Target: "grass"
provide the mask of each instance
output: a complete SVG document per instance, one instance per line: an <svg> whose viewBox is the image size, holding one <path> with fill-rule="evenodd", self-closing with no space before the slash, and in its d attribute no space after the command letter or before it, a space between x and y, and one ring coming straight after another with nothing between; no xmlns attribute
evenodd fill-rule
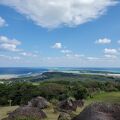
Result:
<svg viewBox="0 0 120 120"><path fill-rule="evenodd" d="M120 92L113 92L105 93L107 92L103 92L101 93L96 95L92 98L88 98L85 102L85 106L82 108L77 108L77 111L75 113L76 115L80 113L85 107L94 102L100 102L115 103L120 103ZM55 114L52 108L48 108L50 109L45 109L44 111L47 115L48 118L45 120L57 120L57 119L59 115L59 113Z"/></svg>
<svg viewBox="0 0 120 120"><path fill-rule="evenodd" d="M99 102L114 103L120 103L120 92L113 92L105 93L107 92L103 92L101 93L96 95L92 98L88 98L85 102L85 106L82 108L78 108L76 112L75 113L76 115L80 113L86 106L94 102ZM45 114L46 112L47 118L46 120L57 120L57 119L59 115L59 113L54 113L53 107L51 105L51 107L44 110ZM0 107L0 120L3 118L7 117L7 113L12 111L16 109L18 106L14 106L12 107Z"/></svg>
<svg viewBox="0 0 120 120"><path fill-rule="evenodd" d="M59 113L54 113L54 109L51 107L52 108L48 108L43 111L46 113L47 117L45 120L57 120L57 119L59 115Z"/></svg>
<svg viewBox="0 0 120 120"><path fill-rule="evenodd" d="M101 93L96 95L92 98L87 100L88 103L97 102L101 102L114 103L120 103L120 92L103 92Z"/></svg>
<svg viewBox="0 0 120 120"><path fill-rule="evenodd" d="M17 108L19 107L17 106L13 106L11 107L0 107L0 120L6 117L7 117L7 113L9 113L13 111Z"/></svg>

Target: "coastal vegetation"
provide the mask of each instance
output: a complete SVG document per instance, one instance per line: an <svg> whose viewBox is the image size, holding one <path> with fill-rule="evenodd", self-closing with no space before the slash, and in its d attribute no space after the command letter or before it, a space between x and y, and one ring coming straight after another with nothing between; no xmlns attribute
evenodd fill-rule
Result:
<svg viewBox="0 0 120 120"><path fill-rule="evenodd" d="M93 98L88 98L85 100L85 104L84 107L80 108L77 109L75 113L77 115L87 106L92 103L97 102L112 103L119 103L120 99L120 92L101 92L103 93L99 93L93 96ZM7 117L7 113L9 113L13 111L17 108L19 107L17 106L6 106L8 107L4 106L1 106L0 109L0 120L6 117ZM53 108L51 107L49 108L44 109L44 113L45 112L47 116L47 120L57 120L57 119L59 115L59 113L55 113L53 112Z"/></svg>
<svg viewBox="0 0 120 120"><path fill-rule="evenodd" d="M61 114L59 113L61 112L55 112L56 107L61 101L65 101L69 99L72 100L78 101L80 100L84 100L84 106L82 107L78 107L74 113L75 114L72 113L73 116L78 114L87 106L94 102L114 103L118 103L119 105L120 99L120 82L119 78L97 75L77 74L68 73L52 72L47 72L37 76L19 78L7 80L6 79L4 83L0 83L0 111L2 111L0 114L1 119L5 117L8 112L12 112L13 111L20 106L24 106L28 105L29 101L39 96L41 96L50 102L50 107L43 110L47 117L47 120L57 120L59 115L65 116ZM24 107L19 110L24 110ZM21 117L20 119L16 119L19 120L23 120ZM26 120L30 120L32 119L28 119ZM30 108L25 108L28 109Z"/></svg>
<svg viewBox="0 0 120 120"><path fill-rule="evenodd" d="M92 98L95 94L105 91L103 92L107 92L120 91L120 82L116 81L94 81L90 80L86 81L63 81L58 80L54 81L42 81L36 84L28 82L20 82L10 83L0 84L0 105L8 105L11 99L11 104L14 105L20 105L25 104L31 99L34 97L38 96L42 96L49 100L57 99L58 100L63 100L70 97L74 97L76 99L88 99L86 98L90 97Z"/></svg>

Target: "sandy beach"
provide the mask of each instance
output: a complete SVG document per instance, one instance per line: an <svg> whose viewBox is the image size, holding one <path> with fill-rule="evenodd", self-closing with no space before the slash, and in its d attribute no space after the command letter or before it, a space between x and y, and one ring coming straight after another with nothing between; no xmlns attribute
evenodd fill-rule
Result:
<svg viewBox="0 0 120 120"><path fill-rule="evenodd" d="M120 74L107 74L107 76L117 77L120 78Z"/></svg>
<svg viewBox="0 0 120 120"><path fill-rule="evenodd" d="M2 79L7 80L13 78L17 78L19 76L12 74L8 75L0 75L0 81Z"/></svg>

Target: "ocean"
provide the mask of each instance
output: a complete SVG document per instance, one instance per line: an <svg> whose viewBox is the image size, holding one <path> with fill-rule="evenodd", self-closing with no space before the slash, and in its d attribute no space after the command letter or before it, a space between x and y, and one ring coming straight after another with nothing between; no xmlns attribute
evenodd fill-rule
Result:
<svg viewBox="0 0 120 120"><path fill-rule="evenodd" d="M120 74L120 68L99 68L95 67L97 68L87 67L82 68L78 67L79 68L71 67L56 67L52 68L48 68L56 71L72 71L77 72L77 71L81 73L107 73Z"/></svg>
<svg viewBox="0 0 120 120"><path fill-rule="evenodd" d="M0 67L0 75L20 75L33 74L37 74L45 72L49 71L47 70L49 69L43 68L34 68L30 67L32 68L24 67L6 67L4 68Z"/></svg>

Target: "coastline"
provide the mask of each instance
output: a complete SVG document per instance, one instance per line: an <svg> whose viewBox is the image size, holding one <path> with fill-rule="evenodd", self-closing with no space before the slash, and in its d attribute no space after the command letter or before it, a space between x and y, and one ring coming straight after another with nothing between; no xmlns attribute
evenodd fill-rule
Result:
<svg viewBox="0 0 120 120"><path fill-rule="evenodd" d="M120 78L120 73L86 73L88 72L84 73L80 73L79 71L56 71L59 72L68 73L75 74L79 74L83 75L81 74L86 75L97 75L111 77ZM25 76L27 77L40 75L44 73L45 72L38 74L25 74L27 75L23 74L25 75L10 74L0 74L0 80L8 80L14 78L26 77ZM47 71L50 72L55 72L53 71Z"/></svg>
<svg viewBox="0 0 120 120"><path fill-rule="evenodd" d="M8 80L14 78L18 78L18 75L12 74L7 74L3 75L0 75L0 80Z"/></svg>
<svg viewBox="0 0 120 120"><path fill-rule="evenodd" d="M120 78L120 74L107 74L107 76L113 77Z"/></svg>

